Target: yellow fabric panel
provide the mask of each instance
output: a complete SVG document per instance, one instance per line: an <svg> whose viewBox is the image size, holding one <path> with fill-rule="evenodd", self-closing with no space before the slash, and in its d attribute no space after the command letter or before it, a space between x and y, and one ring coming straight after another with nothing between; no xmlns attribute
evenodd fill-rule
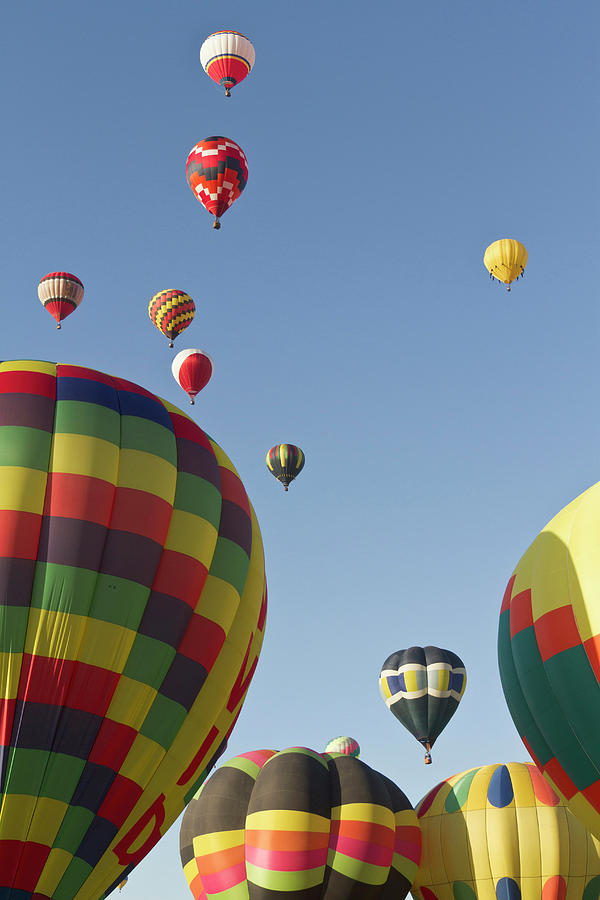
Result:
<svg viewBox="0 0 600 900"><path fill-rule="evenodd" d="M520 859L520 871L524 877L533 878L540 878L542 874L542 863L541 852L538 839L534 846L533 836L537 834L539 829L539 813L544 811L534 807L525 807L515 809L517 830L518 848L518 855Z"/></svg>
<svg viewBox="0 0 600 900"><path fill-rule="evenodd" d="M508 763L507 765L514 792L514 805L520 809L528 807L535 807L538 805L534 793L530 773L526 765L520 764Z"/></svg>
<svg viewBox="0 0 600 900"><path fill-rule="evenodd" d="M590 862L593 866L593 852L590 853L590 841L592 837L585 827L566 809L565 822L565 827L567 831L567 839L570 849L570 860L569 869L571 877L585 876ZM589 875L598 874L592 870Z"/></svg>
<svg viewBox="0 0 600 900"><path fill-rule="evenodd" d="M121 675L107 711L106 717L139 730L158 692L150 686L125 676Z"/></svg>
<svg viewBox="0 0 600 900"><path fill-rule="evenodd" d="M539 876L537 877L520 878L521 900L541 900L542 896L542 887L546 880Z"/></svg>
<svg viewBox="0 0 600 900"><path fill-rule="evenodd" d="M177 551L201 562L208 568L213 557L218 535L217 531L211 523L199 516L181 510L173 509L167 537L164 548Z"/></svg>
<svg viewBox="0 0 600 900"><path fill-rule="evenodd" d="M264 810L249 814L246 818L246 830L257 830L266 829L270 831L280 830L301 831L329 834L330 824L328 819L320 815L304 811L292 810Z"/></svg>
<svg viewBox="0 0 600 900"><path fill-rule="evenodd" d="M391 830L395 830L395 822L393 813L387 808L376 804L364 803L349 803L338 807L332 807L331 812L331 821L337 821L343 819L348 820L348 819L375 823L387 827Z"/></svg>
<svg viewBox="0 0 600 900"><path fill-rule="evenodd" d="M600 875L600 842L594 835L587 831L587 868L586 870L589 877ZM578 820L574 820L579 824Z"/></svg>
<svg viewBox="0 0 600 900"><path fill-rule="evenodd" d="M22 652L11 653L7 652L5 653L0 653L0 698L5 699L15 699L17 695L19 682L22 659Z"/></svg>
<svg viewBox="0 0 600 900"><path fill-rule="evenodd" d="M489 840L486 817L486 811L482 808L465 813L465 818L468 824L469 837L473 866L473 878L478 884L482 880L492 878L492 868L489 853L488 844Z"/></svg>
<svg viewBox="0 0 600 900"><path fill-rule="evenodd" d="M147 784L165 755L165 751L163 747L142 734L138 734L135 739L125 760L121 766L119 774L132 780L142 786Z"/></svg>
<svg viewBox="0 0 600 900"><path fill-rule="evenodd" d="M599 563L596 537L600 528L600 484L596 484L581 495L581 502L573 511L569 541L569 552L567 556L567 572L569 577L570 597L575 618L583 641L600 633L600 592Z"/></svg>
<svg viewBox="0 0 600 900"><path fill-rule="evenodd" d="M92 436L66 433L54 433L52 441L49 469L52 472L82 475L101 479L112 484L116 484L119 467L119 447L111 442L101 438Z"/></svg>
<svg viewBox="0 0 600 900"><path fill-rule="evenodd" d="M520 862L519 845L516 824L516 810L512 807L497 809L488 807L486 815L487 849L490 861L492 876L495 881L504 876L518 878L520 871Z"/></svg>
<svg viewBox="0 0 600 900"><path fill-rule="evenodd" d="M484 810L488 807L487 794L490 779L495 766L484 766L476 774L471 783L467 800L463 808L465 812L477 810Z"/></svg>
<svg viewBox="0 0 600 900"><path fill-rule="evenodd" d="M380 688L384 699L388 699L393 695L389 687L387 678L380 678Z"/></svg>
<svg viewBox="0 0 600 900"><path fill-rule="evenodd" d="M587 829L597 828L597 813L586 798L580 793L576 793L569 801L569 808L573 814L584 824ZM554 783L551 784L554 788Z"/></svg>
<svg viewBox="0 0 600 900"><path fill-rule="evenodd" d="M417 675L416 671L412 670L406 670L403 673L407 691L412 692L418 690Z"/></svg>
<svg viewBox="0 0 600 900"><path fill-rule="evenodd" d="M441 816L431 816L421 820L423 844L422 861L419 877L419 883L436 884L445 882L446 878L442 850L442 820Z"/></svg>
<svg viewBox="0 0 600 900"><path fill-rule="evenodd" d="M240 596L237 590L230 584L209 574L195 611L199 614L221 626L225 632L229 630L238 610L240 603Z"/></svg>
<svg viewBox="0 0 600 900"><path fill-rule="evenodd" d="M131 449L122 449L120 455L118 482L119 486L144 491L155 495L172 505L175 497L177 477L177 469L169 462L156 455L143 451Z"/></svg>
<svg viewBox="0 0 600 900"><path fill-rule="evenodd" d="M0 372L11 371L21 371L32 372L51 375L55 377L57 368L56 363L30 360L13 360L0 362Z"/></svg>
<svg viewBox="0 0 600 900"><path fill-rule="evenodd" d="M283 894L288 894L292 891L301 891L321 884L323 877L325 866L293 872L289 871L266 870L246 862L246 869L248 881L255 885Z"/></svg>
<svg viewBox="0 0 600 900"><path fill-rule="evenodd" d="M55 659L67 659L74 660L114 671L121 671L128 655L136 633L121 626L77 614L34 608L30 608L25 646L25 652ZM106 647L112 647L110 658L107 658Z"/></svg>
<svg viewBox="0 0 600 900"><path fill-rule="evenodd" d="M36 892L45 895L52 898L63 875L73 858L71 853L65 850L53 847L47 859L41 876L36 886Z"/></svg>
<svg viewBox="0 0 600 900"><path fill-rule="evenodd" d="M0 466L1 477L0 482L0 509L7 510L14 510L39 514L43 511L47 479L47 473L39 470L16 466Z"/></svg>
<svg viewBox="0 0 600 900"><path fill-rule="evenodd" d="M464 818L458 813L440 818L441 827L440 838L440 846L446 877L453 881L457 880L466 881L472 877L471 848Z"/></svg>
<svg viewBox="0 0 600 900"><path fill-rule="evenodd" d="M230 848L244 845L245 839L245 833L244 829L231 830L199 835L193 837L193 849L195 857L199 858L214 852L223 851Z"/></svg>

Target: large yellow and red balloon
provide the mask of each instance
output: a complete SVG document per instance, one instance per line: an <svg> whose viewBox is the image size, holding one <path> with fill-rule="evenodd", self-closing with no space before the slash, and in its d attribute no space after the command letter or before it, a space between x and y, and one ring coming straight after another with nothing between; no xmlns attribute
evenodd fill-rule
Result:
<svg viewBox="0 0 600 900"><path fill-rule="evenodd" d="M148 308L148 314L154 326L169 339L169 346L173 348L173 340L192 323L195 313L195 305L193 299L183 291L175 289L166 289L157 293L151 298Z"/></svg>
<svg viewBox="0 0 600 900"><path fill-rule="evenodd" d="M261 750L237 756L215 772L188 806L182 821L180 836L181 858L187 880L195 900L261 900L284 895L291 900L403 900L415 876L421 855L421 835L415 812L403 792L392 781L350 755L318 753L306 748L291 748L283 751Z"/></svg>
<svg viewBox="0 0 600 900"><path fill-rule="evenodd" d="M266 594L263 548L256 518L240 479L225 453L185 414L134 383L77 366L28 361L0 363L0 761L0 896L94 900L121 883L164 833L196 791L234 726L258 660L265 626Z"/></svg>
<svg viewBox="0 0 600 900"><path fill-rule="evenodd" d="M509 763L479 767L447 778L430 791L416 807L423 838L422 861L411 891L415 900L581 900L584 889L597 898L600 869L599 845L588 830L572 815L533 764Z"/></svg>
<svg viewBox="0 0 600 900"><path fill-rule="evenodd" d="M504 693L510 712L521 737L536 764L566 801L569 808L600 838L600 483L591 487L563 509L546 526L523 555L509 581L501 608L498 641L499 666Z"/></svg>

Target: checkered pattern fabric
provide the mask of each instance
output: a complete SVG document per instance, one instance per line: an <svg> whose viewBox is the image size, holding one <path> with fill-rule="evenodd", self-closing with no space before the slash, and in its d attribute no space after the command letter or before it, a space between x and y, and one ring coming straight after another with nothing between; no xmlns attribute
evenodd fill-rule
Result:
<svg viewBox="0 0 600 900"><path fill-rule="evenodd" d="M186 165L186 173L188 184L201 204L218 220L241 194L246 185L248 177L248 168L244 151L232 140L219 136L211 136L197 143L189 153Z"/></svg>
<svg viewBox="0 0 600 900"><path fill-rule="evenodd" d="M170 289L161 291L154 295L150 301L148 309L149 316L154 325L170 340L170 346L173 346L174 339L191 324L195 314L195 305L193 300L188 294L179 290Z"/></svg>
<svg viewBox="0 0 600 900"><path fill-rule="evenodd" d="M240 479L222 450L187 415L135 384L78 366L23 361L0 363L0 896L20 900L51 898L95 900L123 879L164 833L197 789L234 725L257 662L264 633L266 598L263 550L257 522Z"/></svg>
<svg viewBox="0 0 600 900"><path fill-rule="evenodd" d="M530 755L571 809L593 833L600 837L600 605L598 601L600 578L600 555L597 548L600 531L600 483L590 488L561 511L541 532L522 557L509 581L501 607L498 641L499 668L506 701L518 731Z"/></svg>

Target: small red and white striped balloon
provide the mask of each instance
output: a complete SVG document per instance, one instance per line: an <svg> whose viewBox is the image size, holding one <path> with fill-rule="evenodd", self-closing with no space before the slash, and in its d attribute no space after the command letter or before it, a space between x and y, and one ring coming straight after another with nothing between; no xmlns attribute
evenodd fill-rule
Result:
<svg viewBox="0 0 600 900"><path fill-rule="evenodd" d="M57 329L61 328L61 322L77 308L83 298L84 290L82 282L75 275L65 272L54 272L48 274L41 279L38 286L38 296L45 309L53 316L57 323Z"/></svg>
<svg viewBox="0 0 600 900"><path fill-rule="evenodd" d="M213 374L213 361L204 351L197 349L187 349L179 352L173 360L172 365L173 376L180 386L190 397L191 404L193 405L195 396L206 386Z"/></svg>
<svg viewBox="0 0 600 900"><path fill-rule="evenodd" d="M200 61L205 71L214 82L225 88L226 97L229 97L231 88L240 83L250 72L255 62L255 52L251 41L241 33L234 31L220 31L210 35L203 43L200 52Z"/></svg>

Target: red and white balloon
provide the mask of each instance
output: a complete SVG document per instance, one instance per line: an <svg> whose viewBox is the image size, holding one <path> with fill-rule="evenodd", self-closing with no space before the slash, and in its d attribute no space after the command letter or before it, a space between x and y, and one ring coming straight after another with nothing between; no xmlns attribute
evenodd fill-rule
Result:
<svg viewBox="0 0 600 900"><path fill-rule="evenodd" d="M211 378L213 373L213 362L209 355L198 349L186 349L178 353L173 360L172 365L173 376L180 386L190 397L191 404L193 405L195 396L204 388Z"/></svg>

